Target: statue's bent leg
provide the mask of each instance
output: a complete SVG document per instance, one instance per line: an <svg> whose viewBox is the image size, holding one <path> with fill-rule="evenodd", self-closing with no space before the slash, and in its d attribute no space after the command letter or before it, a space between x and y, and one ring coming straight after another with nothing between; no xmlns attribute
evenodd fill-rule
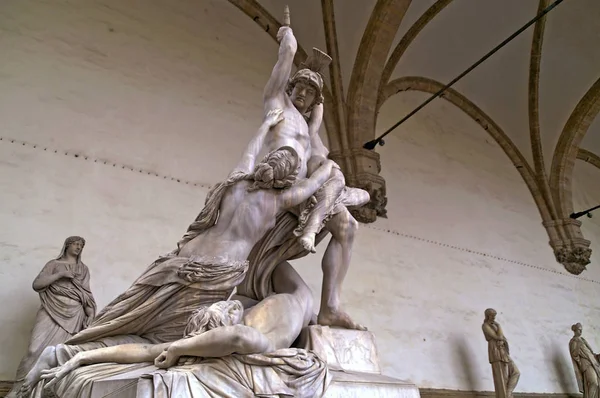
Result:
<svg viewBox="0 0 600 398"><path fill-rule="evenodd" d="M275 292L279 294L284 293L291 294L297 299L304 311L304 321L307 325L313 317L313 301L312 292L306 283L293 267L286 261L284 261L278 265L273 272L272 277L272 281Z"/></svg>
<svg viewBox="0 0 600 398"><path fill-rule="evenodd" d="M508 398L507 388L508 372L508 367L506 363L498 361L491 363L494 385L495 394L496 398Z"/></svg>
<svg viewBox="0 0 600 398"><path fill-rule="evenodd" d="M599 387L600 381L596 372L594 368L590 365L584 374L584 378L585 388L584 397L598 397L600 392Z"/></svg>
<svg viewBox="0 0 600 398"><path fill-rule="evenodd" d="M350 316L341 310L340 305L340 300L342 285L348 270L350 264L354 239L359 224L344 206L341 211L332 217L325 227L332 235L322 261L323 281L320 311L318 317L318 321L319 325L336 326L352 329L366 330L365 327L353 321Z"/></svg>
<svg viewBox="0 0 600 398"><path fill-rule="evenodd" d="M512 397L513 396L513 392L517 385L520 378L520 372L519 370L512 360L508 364L508 368L507 389L506 387L508 397Z"/></svg>
<svg viewBox="0 0 600 398"><path fill-rule="evenodd" d="M342 172L338 169L333 169L330 177L320 189L314 195L315 200L314 205L306 209L300 216L300 224L294 233L299 236L299 240L303 247L311 252L316 252L315 245L315 238L317 234L321 229L328 215L332 213L336 203L345 186L345 179Z"/></svg>

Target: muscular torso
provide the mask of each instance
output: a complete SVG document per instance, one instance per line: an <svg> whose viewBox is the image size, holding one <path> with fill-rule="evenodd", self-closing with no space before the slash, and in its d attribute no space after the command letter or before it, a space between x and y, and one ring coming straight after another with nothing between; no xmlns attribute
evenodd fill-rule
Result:
<svg viewBox="0 0 600 398"><path fill-rule="evenodd" d="M307 163L312 154L308 125L305 119L293 105L285 94L284 97L277 105L283 109L284 120L272 128L267 135L264 144L266 151L270 152L284 146L289 146L295 149L300 157L301 167L298 177L302 178L306 177L307 171Z"/></svg>

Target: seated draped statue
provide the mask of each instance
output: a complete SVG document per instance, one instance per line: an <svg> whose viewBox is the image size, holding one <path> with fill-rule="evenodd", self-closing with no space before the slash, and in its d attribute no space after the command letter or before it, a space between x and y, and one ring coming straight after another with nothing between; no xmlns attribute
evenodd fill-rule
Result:
<svg viewBox="0 0 600 398"><path fill-rule="evenodd" d="M207 195L205 206L193 224L195 231L201 231L192 239L183 239L172 253L157 260L136 280L132 286L103 309L90 326L67 341L73 353L102 347L134 342L158 344L172 342L181 338L189 317L199 306L227 299L243 278L248 266L247 257L254 245L275 223L277 214L307 200L326 180L335 164L331 161L326 163L309 178L295 184L300 159L292 147L281 147L267 154L261 162L255 166L255 157L246 152L240 163L226 181L216 185ZM47 347L27 377L21 389L22 395L28 395L39 379L42 370L56 366L56 347ZM267 114L255 139L260 143L270 128L283 120L282 110L271 110Z"/></svg>
<svg viewBox="0 0 600 398"><path fill-rule="evenodd" d="M37 313L29 344L27 353L20 362L13 387L8 396L13 397L20 388L26 376L46 347L63 343L87 326L96 314L96 303L90 289L90 275L88 267L81 260L81 256L85 243L84 237L72 236L65 240L59 256L46 264L32 284L34 290L39 293L41 305Z"/></svg>
<svg viewBox="0 0 600 398"><path fill-rule="evenodd" d="M582 325L579 323L572 325L573 337L569 343L569 349L573 364L577 381L579 391L582 393L584 398L600 398L600 392L599 388L600 380L600 354L595 354L589 344L582 336Z"/></svg>
<svg viewBox="0 0 600 398"><path fill-rule="evenodd" d="M173 342L158 344L129 344L79 352L56 368L42 371L42 378L49 380L47 387L51 388L76 369L85 365L110 362L125 364L153 361L158 368L169 368L176 365L180 357L219 358L207 361L199 360L195 365L165 373L156 372L153 376L153 391L148 392L148 397L158 394L156 385L162 385L168 397L214 397L208 392L227 391L216 396L274 396L285 395L312 398L323 394L329 381L327 366L316 354L300 349L289 348L312 318L312 298L309 288L293 268L288 263L281 263L272 274L283 290L269 297L245 311L238 300L223 301L198 309L189 319L183 338ZM184 383L173 383L169 381L174 377L181 377L182 371L188 380ZM62 385L58 391L68 388ZM66 350L65 346L56 350Z"/></svg>

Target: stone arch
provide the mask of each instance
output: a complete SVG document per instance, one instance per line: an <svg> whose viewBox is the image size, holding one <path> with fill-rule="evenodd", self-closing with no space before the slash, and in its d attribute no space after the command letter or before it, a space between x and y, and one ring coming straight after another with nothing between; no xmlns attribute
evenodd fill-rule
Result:
<svg viewBox="0 0 600 398"><path fill-rule="evenodd" d="M422 30L445 8L454 0L437 0L433 5L429 7L409 29L404 35L394 49L386 63L382 73L380 85L378 91L381 91L389 81L400 60L410 45Z"/></svg>
<svg viewBox="0 0 600 398"><path fill-rule="evenodd" d="M572 183L573 169L579 153L579 146L593 121L600 111L600 77L582 97L569 117L560 136L554 152L549 180L550 190L558 213L555 223L563 228L566 238L566 244L561 247L555 248L555 253L559 262L563 264L568 271L574 274L579 274L583 272L591 257L590 241L585 239L581 230L581 221L569 217L574 211L573 206Z"/></svg>
<svg viewBox="0 0 600 398"><path fill-rule="evenodd" d="M374 7L362 37L356 57L349 84L347 97L348 113L348 121L347 125L350 142L350 146L360 148L363 143L371 139L374 131L375 125L378 91L384 67L391 47L401 22L412 0L378 0Z"/></svg>
<svg viewBox="0 0 600 398"><path fill-rule="evenodd" d="M552 220L548 207L542 196L536 180L534 172L516 146L504 132L498 124L482 110L464 96L454 89L450 88L444 93L440 97L450 102L468 115L484 129L495 140L505 153L519 172L530 191L544 221ZM395 79L388 83L380 93L378 112L380 106L390 97L400 92L407 91L418 91L433 94L440 90L444 85L438 81L424 77L408 76L399 79Z"/></svg>
<svg viewBox="0 0 600 398"><path fill-rule="evenodd" d="M580 147L577 153L577 159L588 163L600 169L600 156L599 156L592 152L584 149Z"/></svg>
<svg viewBox="0 0 600 398"><path fill-rule="evenodd" d="M559 218L564 219L568 218L573 211L572 192L572 175L575 162L579 152L579 145L587 132L589 127L600 111L600 77L590 88L581 99L578 103L568 119L560 136L555 150L551 168L550 179L550 188L559 214Z"/></svg>

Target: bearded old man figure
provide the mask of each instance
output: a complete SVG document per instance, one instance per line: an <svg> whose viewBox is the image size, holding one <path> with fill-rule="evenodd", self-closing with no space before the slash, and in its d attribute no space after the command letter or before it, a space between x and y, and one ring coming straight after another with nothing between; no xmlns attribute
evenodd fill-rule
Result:
<svg viewBox="0 0 600 398"><path fill-rule="evenodd" d="M573 364L579 390L583 394L584 398L598 398L600 395L599 389L600 375L600 354L595 354L589 344L582 336L582 325L578 323L573 325L571 329L574 333L574 337L569 341L569 349Z"/></svg>
<svg viewBox="0 0 600 398"><path fill-rule="evenodd" d="M96 309L95 300L90 290L90 275L88 267L80 260L85 243L84 237L72 236L65 240L59 256L46 264L33 282L33 289L39 293L41 305L37 313L29 344L27 353L20 362L16 376L16 382L8 396L13 397L21 386L26 376L46 347L63 343L71 337L89 325L95 315Z"/></svg>

